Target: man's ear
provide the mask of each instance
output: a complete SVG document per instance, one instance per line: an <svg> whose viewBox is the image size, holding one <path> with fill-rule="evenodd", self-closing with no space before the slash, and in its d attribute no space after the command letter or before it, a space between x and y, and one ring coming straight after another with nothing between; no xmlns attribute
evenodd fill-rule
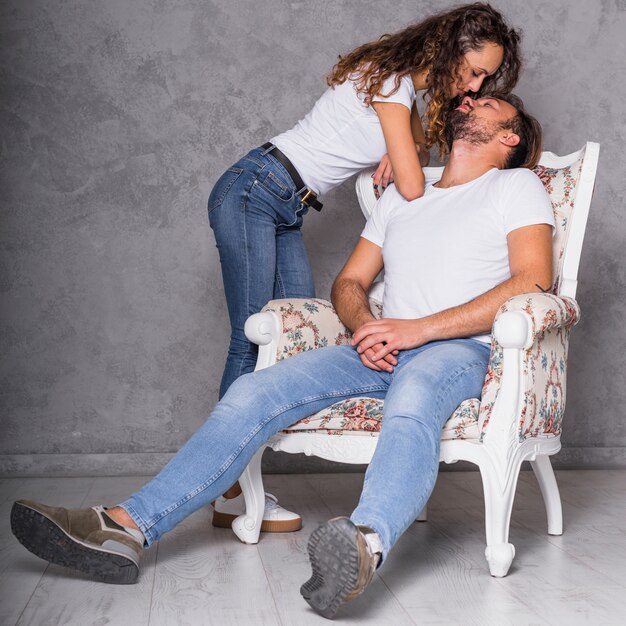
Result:
<svg viewBox="0 0 626 626"><path fill-rule="evenodd" d="M500 142L509 147L514 147L520 143L520 137L515 133L509 130L504 130L499 138Z"/></svg>

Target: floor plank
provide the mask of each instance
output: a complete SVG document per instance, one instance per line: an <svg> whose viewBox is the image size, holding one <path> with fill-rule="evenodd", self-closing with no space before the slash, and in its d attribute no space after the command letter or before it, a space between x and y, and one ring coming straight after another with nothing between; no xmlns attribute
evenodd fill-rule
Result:
<svg viewBox="0 0 626 626"><path fill-rule="evenodd" d="M86 491L93 482L93 478L31 478L4 479L0 488L3 500L0 506L0 624L15 624L34 594L44 575L51 567L44 561L27 552L15 539L10 530L10 512L14 499L29 499L51 503L61 503L69 507L80 507Z"/></svg>
<svg viewBox="0 0 626 626"><path fill-rule="evenodd" d="M306 548L310 533L320 524L335 516L348 512L344 506L351 507L358 497L362 477L350 474L334 475L286 477L282 476L268 476L265 481L266 490L274 492L285 506L298 512L303 517L303 531L286 534L263 533L258 547L277 606L278 613L283 624L297 624L301 626L328 624L327 620L317 615L301 598L299 588L311 575ZM366 594L340 610L341 623L383 626L411 626L415 623L380 578L376 576ZM341 510L335 497L340 495L342 501ZM320 493L325 493L326 500L321 498Z"/></svg>
<svg viewBox="0 0 626 626"><path fill-rule="evenodd" d="M281 623L276 613L276 607L257 547L240 543L229 529L214 529L210 523L210 510L204 509L195 513L159 541L150 625L177 624L181 626L199 624L226 626L238 626L242 624L275 625Z"/></svg>
<svg viewBox="0 0 626 626"><path fill-rule="evenodd" d="M542 499L532 472L521 472L512 519L510 538L518 550L509 575L501 580L490 577L485 559L484 512L481 480L477 472L442 473L429 503L429 522L412 524L378 572L365 594L340 610L339 623L402 626L416 624L502 626L618 625L626 621L626 471L557 471L564 509L565 533L560 537L548 537ZM299 533L263 534L258 546L242 545L229 530L212 528L210 507L197 512L145 553L139 584L127 587L96 584L77 574L49 565L26 552L10 534L9 515L13 499L28 498L70 507L118 503L148 480L141 477L99 478L21 478L0 480L0 625L94 624L125 623L142 626L214 624L244 626L266 625L305 626L329 623L314 613L302 599L298 589L310 574L306 550L308 536L319 524L332 517L349 514L357 503L363 478L359 473L266 477L266 489L276 494L285 506L302 514L304 527Z"/></svg>
<svg viewBox="0 0 626 626"><path fill-rule="evenodd" d="M533 517L535 528L542 527L539 531L530 529L513 516L509 540L515 545L516 553L509 575L505 578L496 579L488 576L486 561L484 557L484 511L480 499L468 497L476 494L475 483L470 476L466 481L452 479L446 482L445 488L438 498L457 502L457 506L444 508L432 507L428 522L445 533L450 541L463 547L469 556L482 570L486 585L499 589L506 589L521 601L530 605L541 615L542 623L558 625L565 623L573 625L603 623L608 624L615 623L619 615L626 615L626 606L621 598L622 590L616 582L551 543L552 538L548 537L543 524L537 523L540 518L542 522L545 516L541 497L526 506L527 519ZM524 488L521 484L520 495L524 499ZM473 489L467 486L471 480Z"/></svg>
<svg viewBox="0 0 626 626"><path fill-rule="evenodd" d="M464 544L453 542L433 524L416 522L412 525L394 548L381 569L380 574L399 601L421 624L445 625L456 624L483 626L499 626L521 624L542 624L541 616L532 607L507 590L498 589L492 582L485 565L477 560Z"/></svg>

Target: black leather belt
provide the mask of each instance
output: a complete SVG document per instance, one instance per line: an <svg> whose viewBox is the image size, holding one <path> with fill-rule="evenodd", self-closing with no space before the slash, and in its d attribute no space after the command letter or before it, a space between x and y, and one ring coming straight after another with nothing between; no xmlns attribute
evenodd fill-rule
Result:
<svg viewBox="0 0 626 626"><path fill-rule="evenodd" d="M267 142L260 147L265 150L281 163L287 171L292 179L297 189L302 203L306 206L314 209L318 211L322 210L323 204L317 200L317 194L305 186L297 170L286 156L271 142Z"/></svg>

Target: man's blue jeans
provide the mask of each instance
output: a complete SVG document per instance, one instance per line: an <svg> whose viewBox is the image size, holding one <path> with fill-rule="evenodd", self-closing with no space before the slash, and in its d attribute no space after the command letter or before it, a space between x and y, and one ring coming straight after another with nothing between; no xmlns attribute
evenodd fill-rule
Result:
<svg viewBox="0 0 626 626"><path fill-rule="evenodd" d="M314 282L301 232L302 220L308 209L300 201L294 182L281 164L265 150L258 148L250 152L222 175L211 192L208 205L209 221L214 233L219 253L231 327L230 345L220 388L220 399L237 377L254 369L258 349L245 338L244 325L249 316L260 311L268 301L278 298L306 298L314 296Z"/></svg>
<svg viewBox="0 0 626 626"><path fill-rule="evenodd" d="M397 366L392 374L371 370L363 365L355 349L349 346L335 346L306 352L240 378L234 383L203 425L155 478L121 505L132 517L151 544L194 511L206 505L226 491L239 477L258 448L280 430L342 399L358 396L385 398L382 427L375 453L367 471L360 502L350 518L356 523L372 527L380 536L385 556L426 503L436 481L441 430L446 420L463 400L480 396L489 357L489 346L470 338L435 342L399 353Z"/></svg>

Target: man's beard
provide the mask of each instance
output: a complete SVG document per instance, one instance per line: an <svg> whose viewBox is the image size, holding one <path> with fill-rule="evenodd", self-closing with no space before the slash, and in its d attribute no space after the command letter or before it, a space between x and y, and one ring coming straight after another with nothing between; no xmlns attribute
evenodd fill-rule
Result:
<svg viewBox="0 0 626 626"><path fill-rule="evenodd" d="M448 113L445 119L445 134L449 148L455 140L461 140L475 145L479 145L489 143L498 132L499 126L485 121L481 121L476 118L472 111L465 112L458 109L454 109Z"/></svg>

